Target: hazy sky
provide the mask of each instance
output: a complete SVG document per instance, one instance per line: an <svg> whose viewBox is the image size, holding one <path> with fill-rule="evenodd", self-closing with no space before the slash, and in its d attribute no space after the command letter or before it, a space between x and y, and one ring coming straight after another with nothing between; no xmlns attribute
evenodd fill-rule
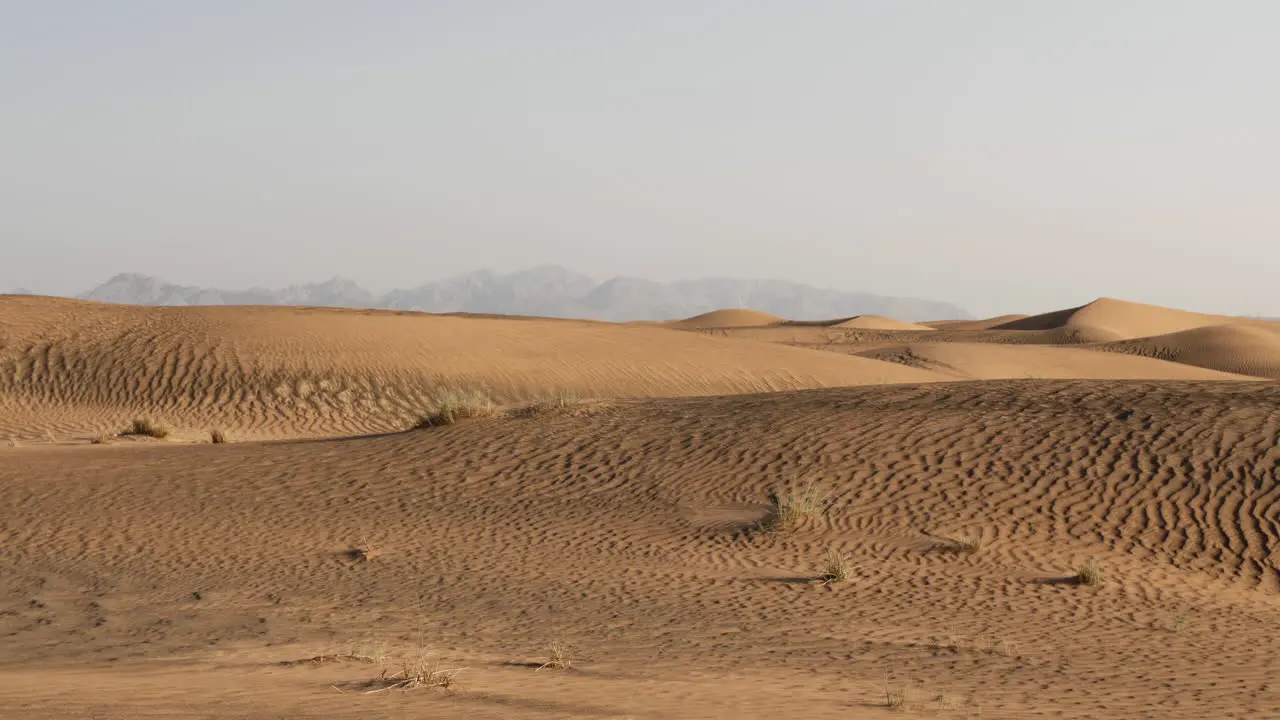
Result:
<svg viewBox="0 0 1280 720"><path fill-rule="evenodd" d="M1048 310L1106 295L1209 311L1280 315L1280 4L1270 0L879 0L712 0L206 1L0 0L0 291L22 286L45 293L78 293L123 270L159 275L173 282L229 287L278 286L344 275L379 291L476 269L512 270L552 262L595 275L777 277L833 287L954 301L979 314Z"/></svg>

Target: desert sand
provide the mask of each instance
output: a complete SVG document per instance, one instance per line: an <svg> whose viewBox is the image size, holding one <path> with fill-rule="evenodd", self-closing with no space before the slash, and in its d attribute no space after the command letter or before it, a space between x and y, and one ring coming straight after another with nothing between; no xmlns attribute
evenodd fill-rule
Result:
<svg viewBox="0 0 1280 720"><path fill-rule="evenodd" d="M283 307L138 308L32 296L0 297L0 718L1094 718L1280 718L1280 385L1280 324L1105 300L1050 314L918 324L868 317L809 323L733 309L660 325ZM137 419L165 428L164 438L126 432Z"/></svg>

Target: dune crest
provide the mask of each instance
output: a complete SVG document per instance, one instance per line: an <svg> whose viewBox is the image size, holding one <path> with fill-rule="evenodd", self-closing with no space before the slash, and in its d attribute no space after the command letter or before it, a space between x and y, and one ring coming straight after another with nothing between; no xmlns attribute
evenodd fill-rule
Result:
<svg viewBox="0 0 1280 720"><path fill-rule="evenodd" d="M1197 313L1153 305L1106 298L1101 298L1083 306L1027 317L992 327L997 330L1057 331L1062 341L1084 343L1108 342L1167 334L1214 325L1258 322L1235 317Z"/></svg>
<svg viewBox="0 0 1280 720"><path fill-rule="evenodd" d="M1102 344L1095 349L1160 359L1225 372L1280 380L1280 323L1256 323L1206 326L1167 334Z"/></svg>
<svg viewBox="0 0 1280 720"><path fill-rule="evenodd" d="M687 330L756 327L776 325L787 321L785 319L771 314L743 308L717 310L680 320L670 322L669 326Z"/></svg>
<svg viewBox="0 0 1280 720"><path fill-rule="evenodd" d="M499 402L517 402L561 391L592 397L716 395L883 383L939 381L943 376L899 365L767 343L742 342L645 326L554 320L438 316L386 311L275 307L137 307L48 298L12 296L0 299L0 436L37 437L112 431L141 414L196 433L213 426L236 431L243 437L304 437L359 434L401 429L413 423L442 387L481 387Z"/></svg>
<svg viewBox="0 0 1280 720"><path fill-rule="evenodd" d="M922 331L930 331L936 329L927 325L912 323L878 315L860 315L839 322L829 326L834 328L851 329Z"/></svg>

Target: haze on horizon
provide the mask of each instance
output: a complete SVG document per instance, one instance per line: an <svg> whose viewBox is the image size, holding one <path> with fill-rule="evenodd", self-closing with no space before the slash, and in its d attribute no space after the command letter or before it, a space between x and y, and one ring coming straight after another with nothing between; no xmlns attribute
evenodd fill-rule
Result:
<svg viewBox="0 0 1280 720"><path fill-rule="evenodd" d="M622 274L666 280L712 276L780 278L825 287L954 302L979 315L1052 310L1110 296L1207 312L1280 316L1280 183L1278 4L1252 0L1210 3L979 0L963 3L850 0L798 3L715 0L610 4L565 0L541 2L166 2L52 0L0 5L0 293L21 287L48 294L77 294L120 272L146 273L177 283L231 288L278 287L343 275L380 292L481 268L505 271L552 263L601 277Z"/></svg>

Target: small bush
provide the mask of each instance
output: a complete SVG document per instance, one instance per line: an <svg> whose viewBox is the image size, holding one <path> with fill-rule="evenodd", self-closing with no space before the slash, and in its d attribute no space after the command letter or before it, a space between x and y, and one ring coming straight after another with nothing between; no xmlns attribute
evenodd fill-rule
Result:
<svg viewBox="0 0 1280 720"><path fill-rule="evenodd" d="M1105 584L1106 580L1105 574L1095 558L1090 557L1078 570L1075 576L1076 583L1081 585L1098 586Z"/></svg>
<svg viewBox="0 0 1280 720"><path fill-rule="evenodd" d="M910 688L904 684L891 685L886 675L884 682L884 689L886 706L891 710L896 711L903 711L907 710L910 704Z"/></svg>
<svg viewBox="0 0 1280 720"><path fill-rule="evenodd" d="M146 436L158 439L163 439L169 436L169 430L164 426L147 419L135 419L130 430L126 434L142 436Z"/></svg>
<svg viewBox="0 0 1280 720"><path fill-rule="evenodd" d="M848 580L852 574L853 568L842 554L832 547L826 556L822 567L822 571L818 578L825 585Z"/></svg>
<svg viewBox="0 0 1280 720"><path fill-rule="evenodd" d="M521 417L533 417L551 412L575 407L582 404L583 400L573 393L569 392L558 393L538 398L517 410L515 414Z"/></svg>
<svg viewBox="0 0 1280 720"><path fill-rule="evenodd" d="M210 432L211 443L216 444L224 444L228 442L228 439L223 430L215 429Z"/></svg>
<svg viewBox="0 0 1280 720"><path fill-rule="evenodd" d="M809 483L803 486L794 486L784 489L777 489L771 493L771 508L769 514L762 523L762 529L772 532L786 532L794 530L805 521L821 516L825 512L827 500L826 494L813 483Z"/></svg>
<svg viewBox="0 0 1280 720"><path fill-rule="evenodd" d="M961 534L954 537L946 538L944 542L940 545L940 549L945 552L953 554L960 554L971 555L980 552L984 546L984 542L980 535Z"/></svg>
<svg viewBox="0 0 1280 720"><path fill-rule="evenodd" d="M101 434L96 436L95 436L90 439L91 444L100 445L104 444L108 444L114 436L109 434Z"/></svg>
<svg viewBox="0 0 1280 720"><path fill-rule="evenodd" d="M400 672L390 675L385 669L379 678L369 684L375 687L366 691L370 693L392 690L435 689L450 691L455 690L457 683L457 675L467 668L445 668L440 660L431 653L422 653L417 658L403 663Z"/></svg>
<svg viewBox="0 0 1280 720"><path fill-rule="evenodd" d="M566 670L571 668L572 662L568 646L562 643L555 642L548 645L548 661L539 666L536 670L549 669L555 669Z"/></svg>
<svg viewBox="0 0 1280 720"><path fill-rule="evenodd" d="M432 411L422 419L418 427L433 427L454 424L460 420L493 416L498 411L495 403L485 392L475 389L445 389L437 392L434 397Z"/></svg>

